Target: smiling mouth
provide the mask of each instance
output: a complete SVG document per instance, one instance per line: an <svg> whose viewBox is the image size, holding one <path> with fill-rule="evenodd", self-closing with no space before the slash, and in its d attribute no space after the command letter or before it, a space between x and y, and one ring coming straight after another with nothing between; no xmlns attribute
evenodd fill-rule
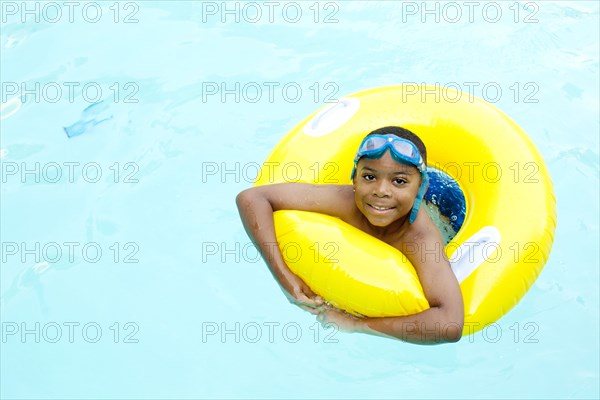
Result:
<svg viewBox="0 0 600 400"><path fill-rule="evenodd" d="M369 204L368 204L371 208L379 212L385 212L393 209L395 207L381 207Z"/></svg>

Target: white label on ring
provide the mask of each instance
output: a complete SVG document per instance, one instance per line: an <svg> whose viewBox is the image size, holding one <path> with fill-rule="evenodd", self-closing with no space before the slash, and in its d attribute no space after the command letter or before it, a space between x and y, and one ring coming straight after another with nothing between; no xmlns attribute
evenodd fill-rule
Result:
<svg viewBox="0 0 600 400"><path fill-rule="evenodd" d="M322 110L309 121L306 124L303 128L303 131L306 135L316 137L323 136L336 130L349 120L350 120L360 107L360 100L357 98L340 98L337 103L334 103L326 107Z"/></svg>
<svg viewBox="0 0 600 400"><path fill-rule="evenodd" d="M468 239L459 247L455 251L450 258L450 262L452 270L460 284L469 276L485 261L494 253L494 249L499 247L501 240L501 235L498 229L492 225L484 227Z"/></svg>

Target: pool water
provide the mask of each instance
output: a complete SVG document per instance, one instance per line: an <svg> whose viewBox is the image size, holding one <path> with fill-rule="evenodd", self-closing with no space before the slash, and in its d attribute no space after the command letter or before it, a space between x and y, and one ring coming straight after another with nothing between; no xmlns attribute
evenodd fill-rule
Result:
<svg viewBox="0 0 600 400"><path fill-rule="evenodd" d="M545 398L599 398L599 198L599 7L597 1L479 2L470 19L467 2L428 2L429 15L424 2L280 2L277 6L259 2L229 2L227 13L222 2L162 1L78 3L71 16L65 3L29 3L26 13L21 2L1 1L1 228L2 256L0 291L2 331L0 358L1 398ZM235 208L235 195L252 184L259 165L288 130L317 109L342 96L368 88L403 83L456 87L493 102L528 133L546 162L555 185L558 222L552 254L540 276L524 298L496 324L449 346L418 346L387 339L322 328L311 315L289 304L247 238Z"/></svg>

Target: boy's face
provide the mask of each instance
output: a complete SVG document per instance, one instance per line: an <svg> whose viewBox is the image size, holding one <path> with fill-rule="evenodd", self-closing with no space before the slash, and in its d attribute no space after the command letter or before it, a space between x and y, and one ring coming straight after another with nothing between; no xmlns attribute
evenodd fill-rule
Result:
<svg viewBox="0 0 600 400"><path fill-rule="evenodd" d="M372 225L382 227L387 226L400 219L409 215L411 211L421 183L421 175L416 167L399 163L392 158L388 149L380 159L361 158L358 163L354 184L356 205Z"/></svg>

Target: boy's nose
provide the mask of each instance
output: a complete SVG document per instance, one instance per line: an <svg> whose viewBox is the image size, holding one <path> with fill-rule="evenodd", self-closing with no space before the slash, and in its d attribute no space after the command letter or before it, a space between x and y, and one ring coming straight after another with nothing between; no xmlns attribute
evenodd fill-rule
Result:
<svg viewBox="0 0 600 400"><path fill-rule="evenodd" d="M374 188L373 194L378 197L385 197L390 195L390 191L389 184L386 182L382 180L377 183Z"/></svg>

